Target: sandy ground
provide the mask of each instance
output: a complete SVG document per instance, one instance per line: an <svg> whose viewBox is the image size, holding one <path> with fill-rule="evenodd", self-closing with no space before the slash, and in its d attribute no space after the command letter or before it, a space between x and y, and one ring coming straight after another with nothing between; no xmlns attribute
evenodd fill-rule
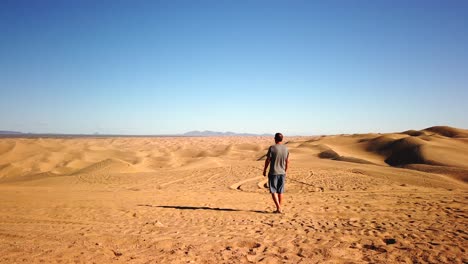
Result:
<svg viewBox="0 0 468 264"><path fill-rule="evenodd" d="M443 127L421 131L408 131L404 133L285 138L291 154L291 167L287 177L284 214L272 214L274 208L262 172L267 147L273 143L271 137L160 138L0 138L0 263L34 262L55 263L290 263L467 263L468 233L467 223L468 185L468 131Z"/></svg>

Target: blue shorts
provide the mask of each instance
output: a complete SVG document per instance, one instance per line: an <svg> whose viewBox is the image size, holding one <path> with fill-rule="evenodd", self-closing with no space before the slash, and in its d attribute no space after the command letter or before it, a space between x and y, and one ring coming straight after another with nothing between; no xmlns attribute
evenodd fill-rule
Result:
<svg viewBox="0 0 468 264"><path fill-rule="evenodd" d="M268 180L270 193L284 193L285 185L285 175L268 175Z"/></svg>

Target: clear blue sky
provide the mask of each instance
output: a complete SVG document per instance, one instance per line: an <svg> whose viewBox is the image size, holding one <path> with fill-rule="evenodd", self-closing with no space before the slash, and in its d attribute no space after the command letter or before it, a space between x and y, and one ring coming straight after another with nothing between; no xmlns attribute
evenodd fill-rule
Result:
<svg viewBox="0 0 468 264"><path fill-rule="evenodd" d="M264 0L244 1L173 1L64 1L35 1L1 0L0 5L0 130L15 130L25 132L145 134L181 133L192 130L207 130L264 133L281 131L287 135L298 134L304 135L399 131L441 125L468 128L468 1L389 1L268 1Z"/></svg>

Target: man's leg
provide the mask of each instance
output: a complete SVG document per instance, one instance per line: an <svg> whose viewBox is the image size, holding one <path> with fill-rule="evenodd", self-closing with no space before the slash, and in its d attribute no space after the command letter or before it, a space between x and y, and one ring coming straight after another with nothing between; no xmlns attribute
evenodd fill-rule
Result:
<svg viewBox="0 0 468 264"><path fill-rule="evenodd" d="M278 183L277 187L278 193L278 202L280 206L281 207L283 199L283 196L285 184L285 175L282 175L278 176Z"/></svg>
<svg viewBox="0 0 468 264"><path fill-rule="evenodd" d="M273 200L277 208L277 211L275 212L281 212L281 206L279 201L278 194L276 193L271 193L272 197Z"/></svg>
<svg viewBox="0 0 468 264"><path fill-rule="evenodd" d="M278 193L278 200L280 207L282 205L283 195L283 193Z"/></svg>
<svg viewBox="0 0 468 264"><path fill-rule="evenodd" d="M276 212L281 212L281 206L278 197L277 188L278 180L278 176L276 175L269 175L269 184L270 192L272 196L272 198L277 208Z"/></svg>

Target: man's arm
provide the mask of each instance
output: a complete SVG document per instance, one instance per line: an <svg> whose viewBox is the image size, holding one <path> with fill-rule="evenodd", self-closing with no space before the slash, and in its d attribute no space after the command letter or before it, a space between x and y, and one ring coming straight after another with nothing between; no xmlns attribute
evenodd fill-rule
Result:
<svg viewBox="0 0 468 264"><path fill-rule="evenodd" d="M289 164L289 152L288 155L286 159L285 166L285 172L287 172Z"/></svg>
<svg viewBox="0 0 468 264"><path fill-rule="evenodd" d="M270 157L267 156L266 158L264 167L263 176L266 176L266 171L270 163Z"/></svg>

